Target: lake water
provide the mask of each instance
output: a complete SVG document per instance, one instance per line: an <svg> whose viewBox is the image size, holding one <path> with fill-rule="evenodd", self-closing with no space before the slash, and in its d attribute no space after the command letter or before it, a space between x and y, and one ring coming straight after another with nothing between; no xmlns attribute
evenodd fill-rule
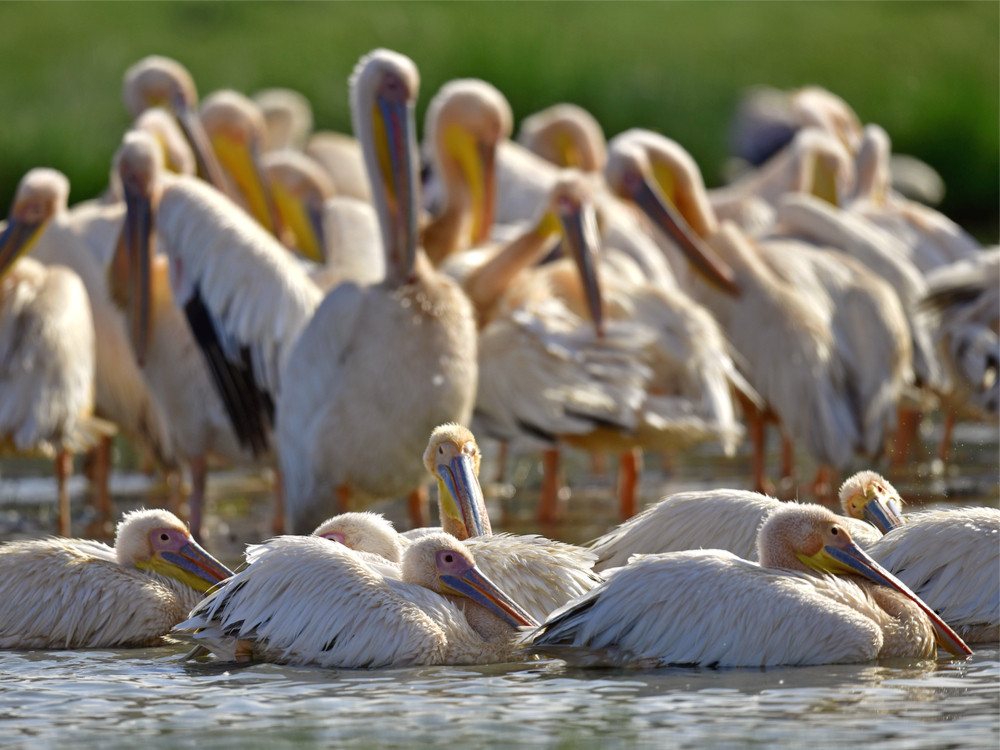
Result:
<svg viewBox="0 0 1000 750"><path fill-rule="evenodd" d="M243 666L182 662L183 647L136 650L0 652L0 742L6 747L181 747L220 748L480 746L609 747L839 747L930 748L1000 747L1000 648L992 643L965 660L905 660L871 664L746 670L577 670L553 660L477 667L421 668L364 672L256 664ZM925 437L924 454L904 472L889 476L910 502L998 505L998 454L996 426L965 424L957 432L955 461L945 470L929 459L938 434L934 425ZM221 471L211 477L207 547L229 563L237 562L243 544L267 537L268 504L266 483L259 475ZM7 461L0 468L0 538L40 535L54 528L52 484L44 464ZM676 491L705 487L747 487L748 456L725 459L708 447L671 456L668 469L649 456L643 478L643 503ZM545 533L574 543L589 540L616 523L611 475L594 475L586 459L573 454L566 459L571 488L566 520ZM532 519L538 476L537 462L530 455L513 459L506 474L511 484L486 486L496 530L538 531ZM162 500L162 489L143 475L116 473L113 483L117 511ZM377 506L402 526L405 519L398 504ZM77 495L84 493L86 481L77 478L73 486ZM496 467L486 461L482 475L492 477ZM802 465L801 476L809 477L814 467Z"/></svg>

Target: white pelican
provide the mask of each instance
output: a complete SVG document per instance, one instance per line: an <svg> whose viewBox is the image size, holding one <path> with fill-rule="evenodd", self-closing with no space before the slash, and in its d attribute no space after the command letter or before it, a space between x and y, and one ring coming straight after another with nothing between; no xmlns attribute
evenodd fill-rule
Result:
<svg viewBox="0 0 1000 750"><path fill-rule="evenodd" d="M878 525L886 534L867 547L869 554L911 588L968 642L1000 642L1000 509L985 507L956 508L922 511L904 516L900 512L901 501L897 496L889 513L883 513L886 507L869 494L855 493L857 500L845 508L856 518L863 515ZM872 472L871 485L891 486L880 476Z"/></svg>
<svg viewBox="0 0 1000 750"><path fill-rule="evenodd" d="M333 668L368 668L450 664L470 664L509 661L515 657L517 628L534 624L529 616L478 569L471 553L452 536L442 533L422 538L407 547L402 556L402 580L386 577L346 546L315 537L280 537L247 550L248 565L203 602L172 632L189 636L224 659L239 661L258 660Z"/></svg>
<svg viewBox="0 0 1000 750"><path fill-rule="evenodd" d="M69 181L61 172L47 168L32 169L22 177L12 204L6 251L14 254L25 253L48 266L62 266L74 270L86 289L90 309L85 315L92 318L92 332L76 339L76 346L94 346L93 405L95 415L114 423L124 435L149 451L162 466L169 467L175 463L174 449L167 418L138 367L129 340L122 308L112 297L111 261L122 230L124 205L91 204L68 212ZM101 451L95 483L98 510L110 520L110 499L101 476L107 476L107 452ZM85 351L71 361L74 366L84 366ZM108 448L107 441L101 440L102 447ZM84 324L82 312L79 324Z"/></svg>
<svg viewBox="0 0 1000 750"><path fill-rule="evenodd" d="M380 514L369 511L356 511L340 514L325 521L313 531L312 535L338 542L357 552L378 557L385 561L396 565L400 563L405 540L395 529L390 521Z"/></svg>
<svg viewBox="0 0 1000 750"><path fill-rule="evenodd" d="M112 435L115 427L94 415L96 358L94 323L86 288L74 270L60 265L47 266L23 255L32 249L61 205L64 213L69 181L54 170L33 170L22 179L13 203L8 223L0 237L0 449L17 454L38 454L54 460L58 491L58 532L67 537L71 529L70 502L66 482L72 471L72 454L89 450ZM107 487L99 487L98 508L105 511Z"/></svg>
<svg viewBox="0 0 1000 750"><path fill-rule="evenodd" d="M277 240L218 191L198 179L164 174L158 150L147 134L132 132L125 135L119 166L128 205L126 240L134 270L130 283L140 285L130 293L136 355L145 365L146 378L170 414L178 449L187 460L192 472L191 521L196 538L200 533L201 509L209 452L244 465L269 456L274 402L289 349L320 299L320 293ZM279 507L275 523L284 518ZM154 241L162 254L154 254Z"/></svg>
<svg viewBox="0 0 1000 750"><path fill-rule="evenodd" d="M316 131L308 138L305 148L305 153L317 161L327 172L334 182L339 194L352 197L369 203L373 201L372 188L370 183L360 145L357 139L348 135L331 131Z"/></svg>
<svg viewBox="0 0 1000 750"><path fill-rule="evenodd" d="M265 152L284 149L302 150L313 127L313 116L311 104L306 96L295 90L287 88L269 88L256 91L252 97L264 117L266 132L262 147Z"/></svg>
<svg viewBox="0 0 1000 750"><path fill-rule="evenodd" d="M232 574L194 541L183 523L168 511L158 509L129 512L118 525L114 548L91 540L54 538L10 542L0 545L0 596L5 603L0 618L0 647L22 649L113 648L161 645L170 628L182 620L208 589Z"/></svg>
<svg viewBox="0 0 1000 750"><path fill-rule="evenodd" d="M663 499L590 543L587 548L597 556L595 570L604 571L625 565L633 554L653 554L694 549L721 549L751 561L757 560L757 532L767 515L788 503L757 492L733 489L713 489L677 493ZM898 494L887 482L873 472L861 471L845 481L840 491L841 503L849 517L840 519L861 547L867 548L881 538L881 532L864 518L871 519L862 511L852 514L847 510L867 506L869 514L879 512L890 515L899 502Z"/></svg>
<svg viewBox="0 0 1000 750"><path fill-rule="evenodd" d="M269 232L280 238L282 233L279 217L267 177L260 164L266 131L263 114L253 101L236 91L225 89L213 92L202 101L199 112L201 122L227 180L226 194L234 198Z"/></svg>
<svg viewBox="0 0 1000 750"><path fill-rule="evenodd" d="M417 245L418 184L413 113L419 82L417 68L406 56L378 49L360 60L351 81L351 100L355 131L365 156L384 244L386 279L380 284L361 287L344 282L329 292L298 339L288 361L287 371L304 380L280 392L277 404L277 442L285 485L288 530L305 534L330 514L328 510L354 493L389 498L410 493L411 516L423 519L426 473L419 458L431 429L445 421L469 422L476 392L476 344L474 314L467 298L453 281L435 272Z"/></svg>
<svg viewBox="0 0 1000 750"><path fill-rule="evenodd" d="M125 71L122 93L124 103L132 118L136 120L147 108L161 107L170 111L177 119L194 152L200 175L222 192L229 189L227 181L199 119L197 110L198 96L196 86L190 72L180 63L170 58L157 55L151 55L141 59Z"/></svg>
<svg viewBox="0 0 1000 750"><path fill-rule="evenodd" d="M569 103L561 103L549 107L525 118L520 125L517 138L517 142L548 161L560 167L576 168L588 173L601 173L606 162L606 140L600 124L588 111L577 105Z"/></svg>
<svg viewBox="0 0 1000 750"><path fill-rule="evenodd" d="M587 665L747 667L860 662L895 656L934 658L937 643L956 655L972 654L971 650L926 604L853 543L843 520L821 506L791 506L775 510L759 531L759 565L720 550L701 550L642 556L613 572L607 581L555 613L529 638L529 650Z"/></svg>
<svg viewBox="0 0 1000 750"><path fill-rule="evenodd" d="M904 312L893 289L842 255L781 237L753 241L731 223L718 223L705 196L705 187L696 164L677 143L647 131L629 131L612 141L607 172L613 190L635 202L668 235L683 246L704 239L731 265L743 292L738 298L713 292L703 296L738 351L747 379L778 416L788 436L803 444L821 465L815 489L826 494L822 481L830 467L843 468L857 452L877 456L895 419L895 405L904 386L912 379L912 349ZM763 489L762 420L755 421L755 485Z"/></svg>

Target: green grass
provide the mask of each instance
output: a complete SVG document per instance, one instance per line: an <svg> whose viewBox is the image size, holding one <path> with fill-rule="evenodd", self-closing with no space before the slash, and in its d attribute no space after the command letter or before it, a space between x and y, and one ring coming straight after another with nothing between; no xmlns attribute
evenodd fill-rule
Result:
<svg viewBox="0 0 1000 750"><path fill-rule="evenodd" d="M481 76L498 86L510 100L517 119L557 101L573 101L593 111L609 135L631 126L651 127L673 137L688 148L702 166L709 184L717 183L726 148L726 128L743 88L761 83L784 88L816 82L843 96L864 120L884 125L898 150L920 156L938 169L949 186L944 211L995 243L1000 169L1000 2L620 2L126 2L1 2L0 23L5 39L0 48L0 202L6 206L22 173L35 165L55 166L71 176L74 202L97 194L106 183L111 156L128 122L120 97L122 73L132 62L151 52L173 56L190 68L203 94L225 86L249 93L266 86L291 86L311 98L318 127L348 130L347 77L358 58L376 45L410 54L422 71L422 106L443 82L454 77Z"/></svg>

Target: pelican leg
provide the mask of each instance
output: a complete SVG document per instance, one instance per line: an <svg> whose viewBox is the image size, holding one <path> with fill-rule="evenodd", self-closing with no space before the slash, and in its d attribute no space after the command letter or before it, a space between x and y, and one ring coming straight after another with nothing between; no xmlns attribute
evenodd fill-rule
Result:
<svg viewBox="0 0 1000 750"><path fill-rule="evenodd" d="M918 439L919 427L921 419L921 411L900 407L898 411L897 426L893 443L891 466L895 469L901 468L906 464L913 449L913 445Z"/></svg>
<svg viewBox="0 0 1000 750"><path fill-rule="evenodd" d="M560 454L558 448L551 448L543 451L542 457L543 469L542 489L538 507L538 520L542 523L555 523L561 515L559 497L562 484L560 464Z"/></svg>
<svg viewBox="0 0 1000 750"><path fill-rule="evenodd" d="M430 525L429 508L429 494L426 486L422 486L412 492L408 497L408 510L413 528L422 528Z"/></svg>
<svg viewBox="0 0 1000 750"><path fill-rule="evenodd" d="M279 467L275 467L274 472L274 504L272 520L272 532L276 535L281 535L285 533L285 509L282 474Z"/></svg>
<svg viewBox="0 0 1000 750"><path fill-rule="evenodd" d="M71 534L71 522L70 501L67 482L73 470L72 461L72 454L65 450L61 450L57 454L54 467L58 490L58 534L68 538Z"/></svg>
<svg viewBox="0 0 1000 750"><path fill-rule="evenodd" d="M620 514L623 521L635 515L637 511L637 487L642 468L642 450L638 447L620 454L618 488L620 508Z"/></svg>
<svg viewBox="0 0 1000 750"><path fill-rule="evenodd" d="M337 511L339 513L347 512L350 508L351 500L351 491L349 486L343 484L336 487Z"/></svg>
<svg viewBox="0 0 1000 750"><path fill-rule="evenodd" d="M190 513L189 527L193 538L200 543L202 539L203 508L207 478L207 461L203 455L189 459L189 467L191 474L191 492L189 497Z"/></svg>
<svg viewBox="0 0 1000 750"><path fill-rule="evenodd" d="M88 536L96 538L106 538L113 537L112 508L109 486L111 455L111 439L107 436L102 436L93 452L93 459L90 477L95 515L93 522L89 524L87 530Z"/></svg>
<svg viewBox="0 0 1000 750"><path fill-rule="evenodd" d="M938 450L938 456L942 463L947 466L951 459L951 447L954 428L956 420L954 412L949 411L945 414L941 441Z"/></svg>
<svg viewBox="0 0 1000 750"><path fill-rule="evenodd" d="M766 426L763 416L759 410L753 409L747 413L748 433L752 446L752 465L753 487L755 491L769 495L773 489L771 483L767 481L765 474L766 452Z"/></svg>
<svg viewBox="0 0 1000 750"><path fill-rule="evenodd" d="M508 450L508 443L504 440L499 441L496 467L497 465L495 480L498 484L503 484L505 476Z"/></svg>

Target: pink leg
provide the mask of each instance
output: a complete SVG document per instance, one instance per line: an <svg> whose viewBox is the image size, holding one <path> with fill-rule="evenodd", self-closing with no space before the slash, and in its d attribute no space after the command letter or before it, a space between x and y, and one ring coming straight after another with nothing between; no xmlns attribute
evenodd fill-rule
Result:
<svg viewBox="0 0 1000 750"><path fill-rule="evenodd" d="M193 537L196 541L201 542L202 538L203 509L207 479L207 462L204 456L200 456L189 460L192 487L189 498L190 514L189 526Z"/></svg>
<svg viewBox="0 0 1000 750"><path fill-rule="evenodd" d="M560 518L559 493L562 485L560 465L560 455L558 447L543 451L543 475L542 490L538 507L538 520L543 523L554 523Z"/></svg>
<svg viewBox="0 0 1000 750"><path fill-rule="evenodd" d="M273 501L274 505L272 520L272 532L276 535L280 535L285 533L284 501L282 475L279 468L275 467L274 472L275 479L274 488L274 497Z"/></svg>
<svg viewBox="0 0 1000 750"><path fill-rule="evenodd" d="M620 455L618 488L619 494L620 514L623 521L635 515L637 511L637 487L642 468L642 449L635 448Z"/></svg>
<svg viewBox="0 0 1000 750"><path fill-rule="evenodd" d="M71 534L71 516L70 501L67 482L73 471L72 455L67 451L63 450L58 452L55 461L55 473L58 489L58 534L68 538Z"/></svg>
<svg viewBox="0 0 1000 750"><path fill-rule="evenodd" d="M408 507L410 519L413 528L422 528L430 525L429 516L429 497L426 485L412 491L408 497Z"/></svg>

